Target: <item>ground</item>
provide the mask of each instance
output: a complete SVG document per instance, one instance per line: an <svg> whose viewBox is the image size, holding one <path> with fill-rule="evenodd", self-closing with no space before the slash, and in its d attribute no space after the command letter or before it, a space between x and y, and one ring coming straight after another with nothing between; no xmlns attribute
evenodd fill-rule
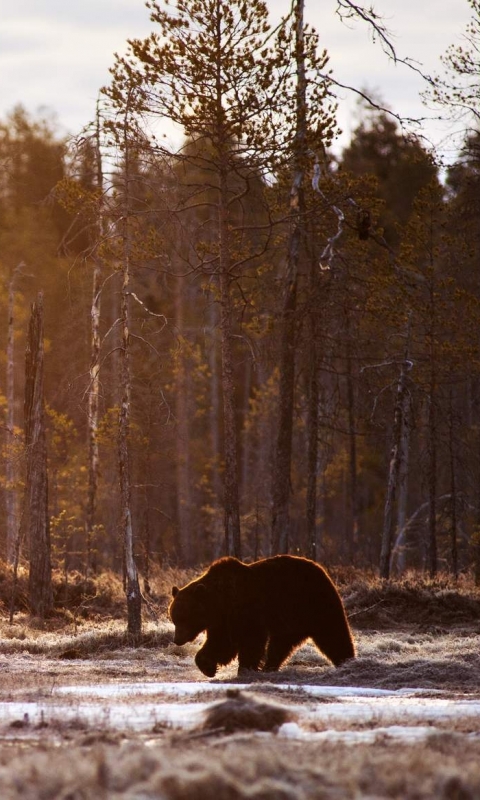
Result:
<svg viewBox="0 0 480 800"><path fill-rule="evenodd" d="M177 648L172 641L173 628L165 616L166 594L157 598L158 619L146 622L142 647L126 647L123 618L113 621L95 615L50 623L44 631L24 614L17 613L12 626L5 617L0 623L0 795L1 799L88 800L95 798L233 800L299 800L345 798L383 798L459 800L480 797L480 596L476 589L442 583L427 585L406 581L388 586L352 578L341 585L357 644L358 658L335 670L312 645L303 646L280 673L237 679L234 663L209 681L193 665L198 643Z"/></svg>

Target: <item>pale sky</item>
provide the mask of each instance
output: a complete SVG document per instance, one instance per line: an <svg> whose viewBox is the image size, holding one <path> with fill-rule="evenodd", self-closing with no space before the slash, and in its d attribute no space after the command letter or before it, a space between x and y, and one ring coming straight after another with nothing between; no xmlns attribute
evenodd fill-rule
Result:
<svg viewBox="0 0 480 800"><path fill-rule="evenodd" d="M112 65L114 52L124 52L127 38L144 38L152 28L143 0L0 0L0 120L18 103L32 113L44 106L56 113L61 133L77 134L93 117L98 90L109 81L108 67ZM393 110L403 116L415 117L429 115L420 99L421 81L415 73L402 65L395 66L389 62L365 25L359 22L343 24L335 13L337 0L305 0L306 19L319 31L321 46L328 50L335 79L343 83L377 92ZM440 56L450 44L460 44L471 10L466 0L376 0L373 8L385 18L399 57L408 57L419 63L423 71L431 74L441 69ZM342 92L338 120L345 133L343 143L348 137L348 132L355 123L355 100L346 92ZM437 144L451 130L451 126L425 122L425 134ZM273 22L289 9L291 0L268 0Z"/></svg>

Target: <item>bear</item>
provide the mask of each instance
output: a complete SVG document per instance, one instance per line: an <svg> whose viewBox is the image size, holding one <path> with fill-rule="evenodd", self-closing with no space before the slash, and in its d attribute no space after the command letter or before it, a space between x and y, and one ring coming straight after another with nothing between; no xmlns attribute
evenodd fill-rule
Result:
<svg viewBox="0 0 480 800"><path fill-rule="evenodd" d="M173 587L169 615L175 627L174 643L180 646L192 641L202 632L206 630L206 641L195 657L196 665L204 675L211 678L215 676L218 667L227 665L238 656L238 674L248 671L276 672L297 648L309 637L320 650L336 667L356 655L351 632L342 601L332 580L321 566L309 559L290 555L279 555L246 564L233 557L225 557L217 560L199 577L182 588Z"/></svg>

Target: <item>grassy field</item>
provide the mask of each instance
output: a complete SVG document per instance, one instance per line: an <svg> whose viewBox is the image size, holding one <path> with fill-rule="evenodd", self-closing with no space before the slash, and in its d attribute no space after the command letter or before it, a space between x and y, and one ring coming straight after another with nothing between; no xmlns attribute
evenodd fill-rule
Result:
<svg viewBox="0 0 480 800"><path fill-rule="evenodd" d="M129 648L125 635L124 603L120 583L110 574L84 584L80 576L70 576L67 587L59 575L56 591L58 612L43 625L27 616L21 579L13 625L7 620L11 588L7 571L0 574L0 793L1 799L84 800L92 798L235 800L302 800L312 798L387 798L461 800L480 797L480 594L466 576L455 584L445 577L429 583L412 574L387 586L374 577L351 570L333 571L345 601L357 645L357 658L335 670L312 645L303 646L280 673L256 676L241 685L233 664L209 681L196 669L193 660L198 644L175 647L166 613L172 582L182 583L191 576L167 570L154 576L141 647Z"/></svg>

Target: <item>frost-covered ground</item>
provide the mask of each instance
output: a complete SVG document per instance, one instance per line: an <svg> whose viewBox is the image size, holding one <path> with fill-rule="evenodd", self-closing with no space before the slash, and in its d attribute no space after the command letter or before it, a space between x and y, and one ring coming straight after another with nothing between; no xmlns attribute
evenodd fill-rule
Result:
<svg viewBox="0 0 480 800"><path fill-rule="evenodd" d="M311 645L304 646L278 675L252 676L252 681L237 680L235 665L221 670L213 680L204 679L192 663L198 644L177 648L171 642L171 628L164 622L159 627L161 645L156 649L101 649L85 656L81 637L52 637L54 652L10 639L0 651L0 799L84 800L108 798L175 800L300 800L342 798L387 798L462 800L480 797L480 632L474 624L453 630L398 631L356 631L358 658L336 670L329 665Z"/></svg>

